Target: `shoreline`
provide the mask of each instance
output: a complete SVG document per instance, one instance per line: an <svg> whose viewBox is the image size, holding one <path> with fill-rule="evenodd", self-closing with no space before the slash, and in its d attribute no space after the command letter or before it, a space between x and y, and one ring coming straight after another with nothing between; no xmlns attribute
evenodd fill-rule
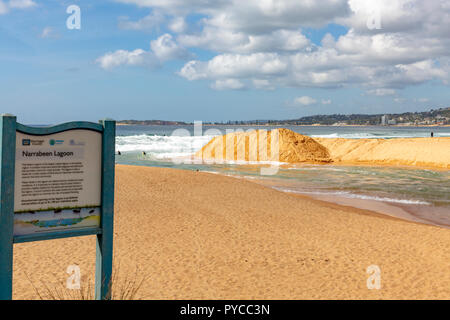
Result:
<svg viewBox="0 0 450 320"><path fill-rule="evenodd" d="M381 162L373 161L360 161L362 162L354 161L342 161L342 160L324 164L315 162L306 162L295 164L293 165L307 165L330 166L341 166L368 167L391 168L396 168L410 170L428 170L441 172L443 171L447 172L450 168L450 164L446 165L439 166L435 165L413 164L409 164L401 162L397 163L394 159L392 162L379 161ZM279 165L288 167L293 164L280 163Z"/></svg>
<svg viewBox="0 0 450 320"><path fill-rule="evenodd" d="M311 196L299 193L299 195L326 203L329 203L343 207L363 210L367 213L373 214L377 214L377 216L389 217L410 222L450 229L450 223L438 222L426 217L420 216L418 213L420 209L423 209L423 206L417 205L407 205L387 203L382 201L363 199L352 199L336 196ZM427 208L425 209L433 210L433 209ZM436 210L436 207L430 207L433 208Z"/></svg>
<svg viewBox="0 0 450 320"><path fill-rule="evenodd" d="M244 180L248 182L266 187L279 192L311 201L317 201L319 204L345 210L351 210L356 213L361 214L365 214L382 218L390 218L406 222L437 227L446 229L450 229L450 218L443 217L439 217L434 220L420 214L420 210L424 207L429 210L436 211L440 209L434 205L425 206L417 204L413 204L389 203L385 201L368 199L351 198L329 194L331 195L308 194L300 192L285 191L275 187L267 180L257 178L250 178L238 175L223 174L219 172L207 171L199 171L208 174L212 174L235 179L238 181ZM374 164L344 163L340 163L324 164L310 163L314 165L351 166L373 166L391 168L394 166L388 164ZM421 169L439 171L448 171L447 169L438 167L412 166L405 165L401 166L395 166L413 170L416 169ZM142 165L134 165L116 164L116 166L154 168L161 168ZM189 169L171 168L168 170L194 171ZM252 167L261 167L257 164L253 164Z"/></svg>
<svg viewBox="0 0 450 320"><path fill-rule="evenodd" d="M213 174L229 177L240 180L245 180L249 182L258 184L283 193L319 202L323 204L332 204L339 207L365 211L368 214L374 214L380 217L388 217L398 219L409 222L416 223L450 229L450 217L446 217L442 209L433 205L406 204L396 203L389 203L385 201L370 199L349 198L344 196L340 196L332 194L326 195L314 194L283 190L276 187L271 180L267 180L255 178L250 178L243 176L222 174L218 171ZM434 220L429 217L420 214L422 208L433 212ZM390 167L386 165L384 167Z"/></svg>
<svg viewBox="0 0 450 320"><path fill-rule="evenodd" d="M450 228L450 216L446 218L448 211L447 207L441 207L431 203L426 204L416 203L405 204L373 199L364 199L354 198L336 195L330 192L330 194L316 194L308 192L280 190L278 185L280 181L268 179L263 179L259 176L255 176L249 177L245 175L237 174L228 174L217 171L201 170L199 171L233 178L235 179L244 180L268 187L274 190L293 195L306 197L312 200L316 200L352 208L366 210L388 217L394 217L406 221L413 222L445 228ZM447 168L434 166L406 165L392 165L384 163L335 162L327 164L310 163L306 162L294 165L296 168L300 168L304 165L309 166L354 167L398 168L408 170L422 170L440 172L448 172ZM259 169L261 164L241 164L242 166ZM284 169L292 167L292 164L280 163L279 166ZM421 214L424 209L431 217ZM192 171L194 169L178 168L180 170ZM141 167L150 167L145 165L130 165ZM202 161L199 157L193 160ZM202 163L208 164L208 161ZM125 166L128 164L120 164Z"/></svg>

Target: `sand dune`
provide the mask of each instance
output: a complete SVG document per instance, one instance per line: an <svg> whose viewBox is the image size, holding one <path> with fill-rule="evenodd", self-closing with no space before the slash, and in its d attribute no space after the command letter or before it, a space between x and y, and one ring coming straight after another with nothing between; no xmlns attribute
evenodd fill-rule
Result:
<svg viewBox="0 0 450 320"><path fill-rule="evenodd" d="M374 139L312 138L304 136L287 129L276 129L271 131L255 130L248 132L231 133L226 135L214 138L196 154L196 157L208 160L279 161L289 163L311 163L362 164L393 165L423 166L441 168L450 168L450 138L416 138L394 139ZM278 153L275 147L278 140ZM279 136L277 141L271 138Z"/></svg>
<svg viewBox="0 0 450 320"><path fill-rule="evenodd" d="M117 166L115 233L115 260L121 274L133 273L136 266L149 277L137 297L145 299L394 299L418 298L423 299L450 299L450 230L382 217L369 212L330 204L284 193L243 180L207 173L158 168ZM57 281L65 282L68 277L67 265L74 264L80 265L84 284L87 278L94 276L95 252L95 237L83 237L14 245L14 299L30 299L38 298L27 279L26 273L39 289L43 290L42 280L50 288ZM381 268L381 290L367 289L367 267L374 264Z"/></svg>
<svg viewBox="0 0 450 320"><path fill-rule="evenodd" d="M378 164L397 165L424 166L442 168L450 168L450 138L410 138L388 139L346 139L338 138L334 139L326 138L315 138L316 141L327 148L334 162Z"/></svg>

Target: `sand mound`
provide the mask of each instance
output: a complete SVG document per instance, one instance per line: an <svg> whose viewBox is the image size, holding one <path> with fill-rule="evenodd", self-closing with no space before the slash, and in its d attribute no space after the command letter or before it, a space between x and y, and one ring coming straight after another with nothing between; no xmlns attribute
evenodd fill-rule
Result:
<svg viewBox="0 0 450 320"><path fill-rule="evenodd" d="M326 147L335 163L375 164L380 165L397 165L420 166L450 169L450 138L442 137L436 137L434 138L409 138L387 139L349 139L337 138L333 139L327 138L314 138L317 142Z"/></svg>
<svg viewBox="0 0 450 320"><path fill-rule="evenodd" d="M326 163L331 162L331 158L327 149L312 138L299 134L287 129L264 130L254 130L247 132L240 131L213 138L210 142L194 155L205 160L251 161L276 161L290 163L312 162L315 163Z"/></svg>

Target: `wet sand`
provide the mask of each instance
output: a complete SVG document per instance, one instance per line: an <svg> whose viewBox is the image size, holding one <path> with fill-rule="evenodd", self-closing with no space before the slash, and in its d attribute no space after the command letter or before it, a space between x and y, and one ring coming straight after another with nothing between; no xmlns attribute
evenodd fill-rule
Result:
<svg viewBox="0 0 450 320"><path fill-rule="evenodd" d="M320 200L350 207L373 211L385 215L402 219L409 221L438 226L450 229L450 213L448 209L424 205L408 205L393 203L388 203L381 201L366 199L352 199L336 196L318 195L313 196L313 198Z"/></svg>

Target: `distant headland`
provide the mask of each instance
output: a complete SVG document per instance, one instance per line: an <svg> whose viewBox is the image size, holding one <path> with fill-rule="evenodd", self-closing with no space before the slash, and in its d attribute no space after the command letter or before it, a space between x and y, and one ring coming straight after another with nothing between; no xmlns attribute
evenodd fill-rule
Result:
<svg viewBox="0 0 450 320"><path fill-rule="evenodd" d="M445 126L450 125L450 107L445 108L433 109L429 111L419 112L409 112L398 114L357 114L345 115L341 114L308 116L296 119L286 120L257 120L239 121L211 122L204 122L203 125L268 125L273 126L298 125L353 126L387 125L406 126ZM192 122L153 120L122 120L117 123L123 125L192 125Z"/></svg>

